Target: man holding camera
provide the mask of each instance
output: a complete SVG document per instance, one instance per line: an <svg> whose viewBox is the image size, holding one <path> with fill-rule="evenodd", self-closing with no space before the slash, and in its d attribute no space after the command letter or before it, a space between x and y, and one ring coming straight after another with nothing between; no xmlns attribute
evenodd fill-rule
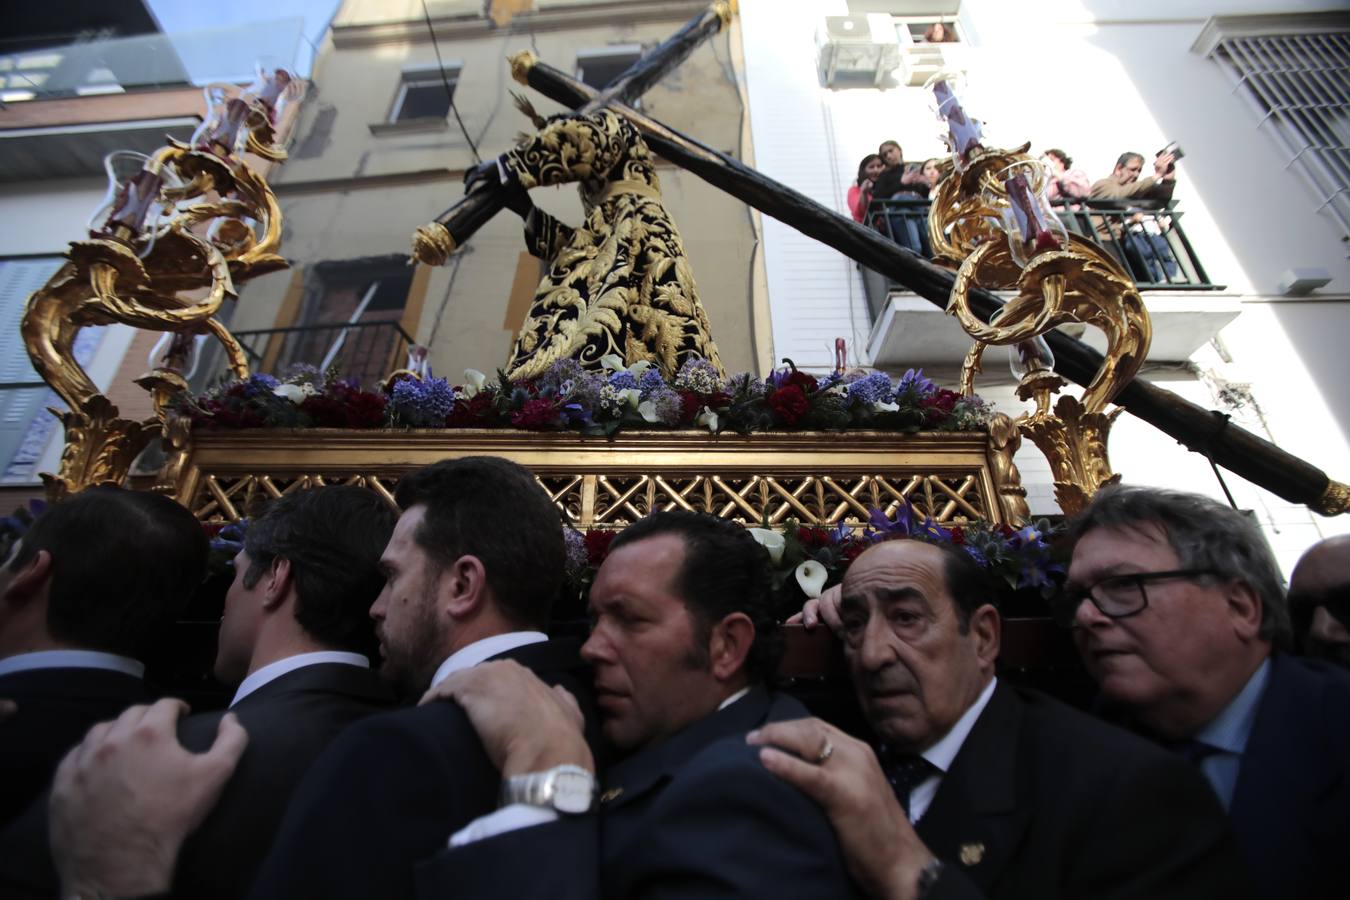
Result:
<svg viewBox="0 0 1350 900"><path fill-rule="evenodd" d="M1170 222L1158 214L1146 215L1131 204L1129 209L1136 213L1123 221L1100 216L1095 227L1100 241L1129 267L1137 281L1168 282L1180 270L1165 234ZM1111 175L1093 183L1089 200L1136 201L1145 209L1163 209L1170 202L1175 186L1175 162L1182 155L1179 146L1170 144L1156 155L1153 175L1140 179L1144 164L1144 156L1133 152L1122 153Z"/></svg>

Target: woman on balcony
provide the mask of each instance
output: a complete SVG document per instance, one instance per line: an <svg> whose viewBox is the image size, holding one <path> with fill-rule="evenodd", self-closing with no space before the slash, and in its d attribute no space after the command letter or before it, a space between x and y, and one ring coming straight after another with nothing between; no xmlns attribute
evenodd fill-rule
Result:
<svg viewBox="0 0 1350 900"><path fill-rule="evenodd" d="M886 166L878 154L869 154L859 163L856 183L847 191L847 201L850 212L855 222L861 223L865 222L867 207L871 204L874 182Z"/></svg>

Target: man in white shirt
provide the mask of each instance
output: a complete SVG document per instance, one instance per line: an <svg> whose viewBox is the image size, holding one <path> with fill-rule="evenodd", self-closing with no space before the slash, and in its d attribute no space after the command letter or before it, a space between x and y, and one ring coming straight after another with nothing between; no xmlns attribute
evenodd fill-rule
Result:
<svg viewBox="0 0 1350 900"><path fill-rule="evenodd" d="M733 522L690 511L654 513L628 527L615 539L589 593L592 630L581 655L592 664L604 737L623 759L604 772L598 810L592 809L595 763L567 704L522 669L502 663L456 674L441 688L464 706L503 778L502 808L452 835L449 848L417 867L418 897L546 897L559 900L773 897L782 900L856 897L827 820L809 798L766 772L744 740L746 733L767 723L804 716L807 710L793 698L766 688L781 649L771 610L768 556L744 527Z"/></svg>
<svg viewBox="0 0 1350 900"><path fill-rule="evenodd" d="M434 464L402 477L395 493L403 511L379 563L387 581L369 613L375 619L385 677L405 695L415 696L451 674L490 659L514 659L551 683L566 684L589 710L587 676L573 640L549 640L544 632L563 577L565 553L561 519L552 500L529 471L507 459L468 457ZM250 896L257 898L411 898L415 863L443 848L449 835L472 819L495 808L499 779L461 709L443 702L371 716L346 731L315 763L299 788Z"/></svg>
<svg viewBox="0 0 1350 900"><path fill-rule="evenodd" d="M0 571L0 696L16 703L16 711L0 724L0 826L17 816L46 788L61 757L96 722L115 717L127 706L152 699L143 679L142 655L188 602L204 575L208 545L202 528L187 510L163 495L96 486L55 504L36 520Z"/></svg>
<svg viewBox="0 0 1350 900"><path fill-rule="evenodd" d="M837 830L852 875L871 897L902 900L943 897L1052 898L1190 898L1247 896L1232 841L1216 800L1186 763L1126 733L1032 692L1011 688L994 677L1002 627L985 574L962 548L913 540L893 540L869 548L848 568L837 613L857 698L881 746L874 749L817 719L771 724L750 737L767 768L818 799Z"/></svg>
<svg viewBox="0 0 1350 900"><path fill-rule="evenodd" d="M223 684L239 684L228 707L251 738L236 771L202 826L183 844L172 892L185 900L238 900L246 895L278 829L292 794L319 754L350 724L393 705L393 692L370 666L376 640L368 611L385 585L379 559L392 533L397 513L375 492L356 486L329 486L291 493L276 500L247 527L243 548L234 559L235 578L226 596L214 672ZM190 716L179 724L179 741L190 751L203 752L213 745L224 711Z"/></svg>

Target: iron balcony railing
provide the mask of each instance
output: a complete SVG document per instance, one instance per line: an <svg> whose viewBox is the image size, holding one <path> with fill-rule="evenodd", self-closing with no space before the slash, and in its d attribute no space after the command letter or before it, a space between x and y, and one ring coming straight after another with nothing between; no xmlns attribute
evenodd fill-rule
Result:
<svg viewBox="0 0 1350 900"><path fill-rule="evenodd" d="M1095 240L1129 272L1139 290L1219 290L1224 286L1212 283L1181 225L1182 211L1177 209L1175 200L1164 207L1142 209L1121 201L1086 200L1055 204L1056 212L1067 230ZM932 256L928 235L929 200L914 198L894 198L871 201L864 223L924 257ZM868 301L874 320L879 316L891 291L906 288L864 268L863 273Z"/></svg>
<svg viewBox="0 0 1350 900"><path fill-rule="evenodd" d="M405 363L408 350L414 342L397 321L370 322L311 325L232 332L247 356L252 372L283 375L295 365L307 365L326 370L332 368L343 378L358 380L364 386L371 386ZM200 390L225 375L226 364L219 345L210 342L210 359L204 359L192 381L194 389Z"/></svg>

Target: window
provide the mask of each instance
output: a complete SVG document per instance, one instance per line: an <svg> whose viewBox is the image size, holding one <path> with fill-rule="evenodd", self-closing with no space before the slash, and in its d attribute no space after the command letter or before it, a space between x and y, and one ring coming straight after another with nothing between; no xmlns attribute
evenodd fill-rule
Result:
<svg viewBox="0 0 1350 900"><path fill-rule="evenodd" d="M597 90L602 90L612 83L639 59L643 48L639 45L628 44L578 52L576 67L576 77L589 86ZM640 98L631 104L635 108L641 108L641 102Z"/></svg>
<svg viewBox="0 0 1350 900"><path fill-rule="evenodd" d="M400 327L415 270L407 266L405 254L396 256L318 263L308 271L304 301L294 328L267 339L265 351L262 340L253 340L264 359L262 370L279 373L296 364L308 364L324 369L334 365L343 377L355 378L369 386L385 376L397 364L402 365L407 341Z"/></svg>
<svg viewBox="0 0 1350 900"><path fill-rule="evenodd" d="M441 70L435 67L406 70L402 73L402 80L389 117L389 122L404 122L418 120L436 119L443 120L448 114L460 71L460 66L453 64L446 66L443 77Z"/></svg>
<svg viewBox="0 0 1350 900"><path fill-rule="evenodd" d="M1299 173L1314 192L1318 209L1336 221L1344 240L1350 241L1350 129L1350 84L1346 81L1347 61L1350 57L1350 33L1345 28L1287 33L1299 24L1286 18L1280 33L1252 34L1226 29L1222 20L1211 20L1199 43L1207 45L1207 56L1219 63L1256 115L1258 129L1266 132L1280 147L1291 169Z"/></svg>

